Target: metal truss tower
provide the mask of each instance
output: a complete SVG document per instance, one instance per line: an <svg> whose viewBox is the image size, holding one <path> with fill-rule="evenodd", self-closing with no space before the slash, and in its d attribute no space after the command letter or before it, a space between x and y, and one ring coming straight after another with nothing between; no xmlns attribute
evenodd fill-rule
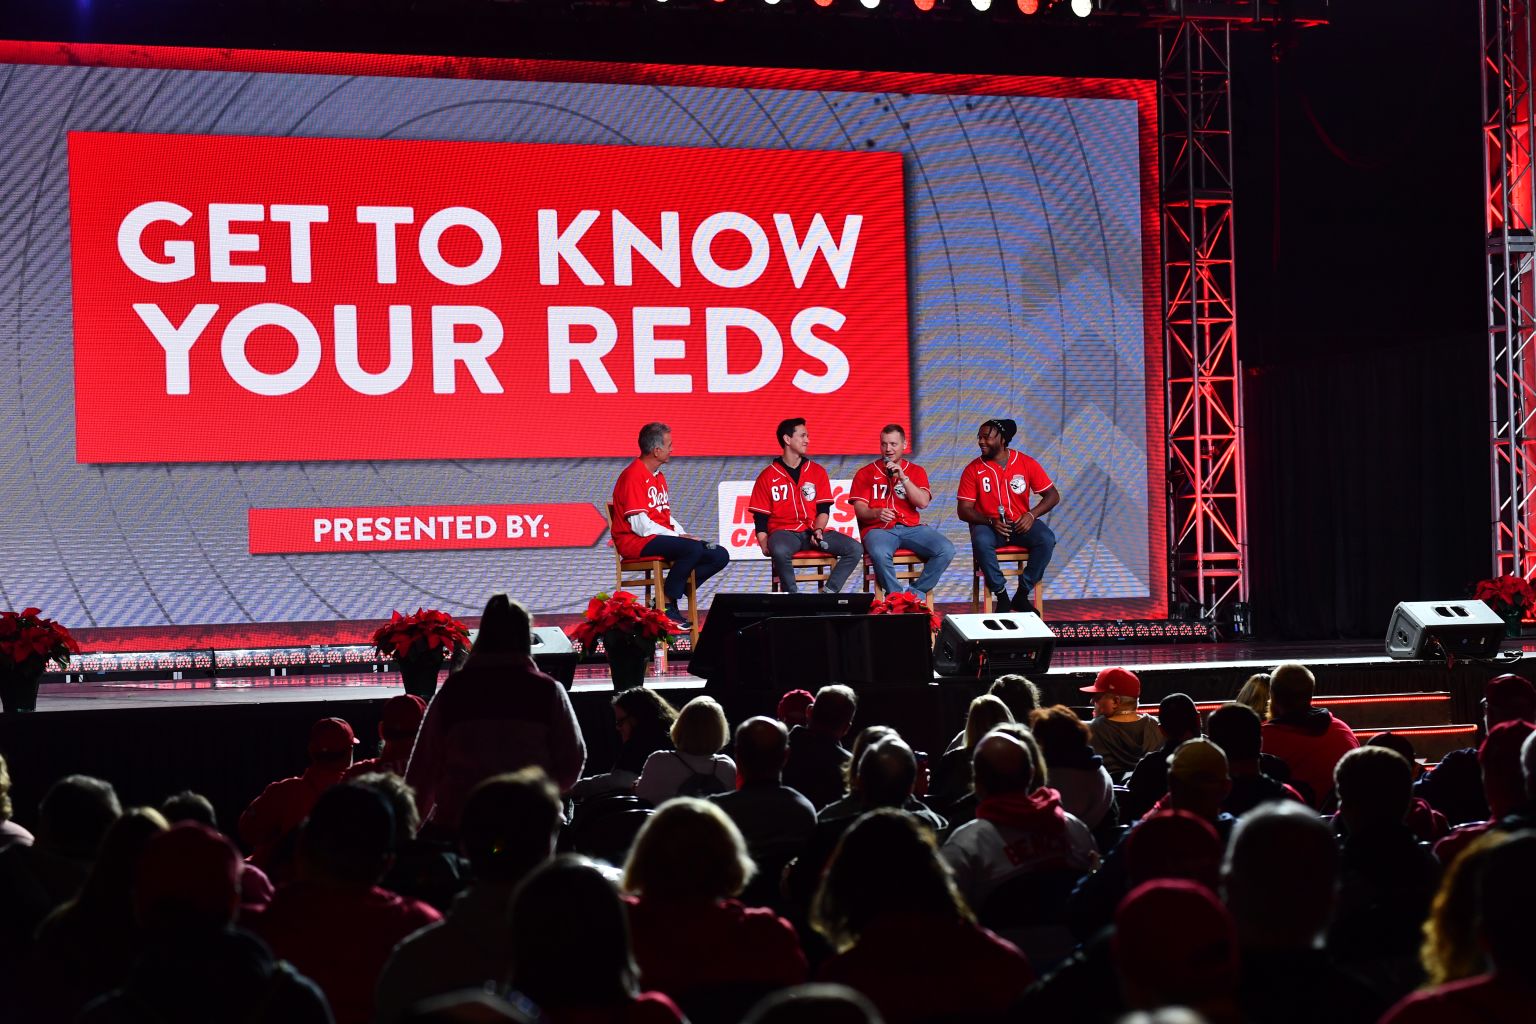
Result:
<svg viewBox="0 0 1536 1024"><path fill-rule="evenodd" d="M1536 338L1536 245L1532 209L1533 159L1532 27L1531 0L1480 0L1486 225L1487 324L1490 394L1490 440L1493 571L1530 578L1536 571L1536 504L1536 440L1531 425L1536 413L1536 366L1531 345Z"/></svg>
<svg viewBox="0 0 1536 1024"><path fill-rule="evenodd" d="M1249 600L1240 363L1237 350L1231 85L1231 21L1190 17L1165 22L1160 33L1159 120L1170 594L1172 603L1194 606L1205 619L1227 617Z"/></svg>

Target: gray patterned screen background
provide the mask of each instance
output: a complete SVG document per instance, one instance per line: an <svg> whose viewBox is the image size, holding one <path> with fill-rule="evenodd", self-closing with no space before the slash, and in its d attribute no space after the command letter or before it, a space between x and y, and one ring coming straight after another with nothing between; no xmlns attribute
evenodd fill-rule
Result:
<svg viewBox="0 0 1536 1024"><path fill-rule="evenodd" d="M953 96L611 84L377 78L125 68L0 66L0 584L3 607L35 605L72 626L107 627L367 619L422 605L474 615L490 591L506 589L541 613L572 613L614 580L606 534L595 548L256 556L247 553L246 514L250 507L591 501L601 508L625 459L334 463L85 465L75 462L70 249L66 135L69 130L900 151L905 161L915 459L928 468L937 496L929 516L961 551L938 595L941 601L970 600L969 537L954 512L953 491L982 419L1009 415L1021 423L1015 446L1041 461L1065 495L1050 521L1061 542L1045 585L1054 618L1073 617L1057 601L1159 598L1162 569L1149 554L1148 473L1162 451L1149 449L1147 395L1160 392L1147 358L1137 104L1130 100L1016 96ZM756 459L680 458L668 468L674 510L687 525L706 534L714 522L717 481L752 478L763 463ZM766 590L767 563L751 561L726 570L708 590ZM848 478L866 459L827 458L832 478ZM870 422L871 455L880 423Z"/></svg>

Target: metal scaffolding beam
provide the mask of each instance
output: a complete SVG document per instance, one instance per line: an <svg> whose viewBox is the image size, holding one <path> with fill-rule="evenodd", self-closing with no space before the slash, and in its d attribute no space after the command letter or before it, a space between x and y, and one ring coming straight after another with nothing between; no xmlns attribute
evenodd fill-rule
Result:
<svg viewBox="0 0 1536 1024"><path fill-rule="evenodd" d="M1531 347L1536 335L1536 284L1532 205L1533 160L1532 23L1530 0L1480 0L1486 227L1487 324L1490 395L1490 461L1493 573L1532 577L1536 572L1536 501L1536 454L1530 421L1536 413L1536 366Z"/></svg>
<svg viewBox="0 0 1536 1024"><path fill-rule="evenodd" d="M1231 22L1186 18L1164 24L1160 34L1159 109L1170 589L1171 602L1195 606L1206 619L1231 615L1234 605L1248 601L1247 546L1240 363L1237 350L1231 85Z"/></svg>

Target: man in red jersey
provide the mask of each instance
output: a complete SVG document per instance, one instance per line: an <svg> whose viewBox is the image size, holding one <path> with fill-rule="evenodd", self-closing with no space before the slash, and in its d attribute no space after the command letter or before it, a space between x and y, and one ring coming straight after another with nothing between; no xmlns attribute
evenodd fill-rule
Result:
<svg viewBox="0 0 1536 1024"><path fill-rule="evenodd" d="M924 569L911 590L920 601L926 598L954 557L954 544L935 528L920 523L920 510L928 506L933 498L925 469L901 457L907 438L901 424L891 423L880 431L880 458L860 469L853 478L850 496L862 533L864 548L869 555L880 587L887 595L909 589L904 582L896 578L893 557L898 549L907 549L926 559Z"/></svg>
<svg viewBox="0 0 1536 1024"><path fill-rule="evenodd" d="M1008 447L1018 428L1012 419L989 419L981 425L976 436L981 455L965 467L957 493L958 517L969 523L974 555L998 607L1011 607L1015 612L1032 610L1031 593L1042 578L1055 548L1056 536L1040 518L1058 505L1061 495L1042 467L1032 458ZM996 554L998 546L1013 545L1028 547L1030 554L1016 594L1010 601ZM1032 508L1030 502L1032 494L1040 498Z"/></svg>
<svg viewBox="0 0 1536 1024"><path fill-rule="evenodd" d="M808 459L809 434L803 417L783 420L776 429L783 453L758 475L747 507L754 517L757 544L772 559L774 570L786 593L796 593L792 557L801 550L821 550L838 557L826 585L829 592L839 592L863 558L860 543L841 533L825 530L834 501L830 481L824 468Z"/></svg>
<svg viewBox="0 0 1536 1024"><path fill-rule="evenodd" d="M699 585L722 570L730 561L726 549L687 534L671 512L667 480L661 468L671 460L673 446L670 428L662 422L646 423L639 435L640 456L619 475L612 497L613 517L611 532L615 547L624 559L658 556L671 560L672 566L664 585L666 612L675 622L688 623L678 604L688 585L689 574L693 572Z"/></svg>

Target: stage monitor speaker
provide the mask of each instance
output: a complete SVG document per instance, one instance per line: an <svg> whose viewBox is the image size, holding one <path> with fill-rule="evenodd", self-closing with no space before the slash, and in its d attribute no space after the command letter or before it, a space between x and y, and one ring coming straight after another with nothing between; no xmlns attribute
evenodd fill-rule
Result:
<svg viewBox="0 0 1536 1024"><path fill-rule="evenodd" d="M1048 671L1054 648L1055 635L1034 612L945 615L933 652L934 669L940 676L961 676L971 678L991 678L1010 673L1035 673Z"/></svg>
<svg viewBox="0 0 1536 1024"><path fill-rule="evenodd" d="M1400 602L1394 610L1388 625L1385 644L1386 652L1391 658L1406 659L1451 657L1490 657L1499 653L1505 634L1505 621L1480 600Z"/></svg>
<svg viewBox="0 0 1536 1024"><path fill-rule="evenodd" d="M579 660L571 641L562 628L554 626L532 627L530 639L532 655L539 669L559 681L568 690L572 689L576 666Z"/></svg>

